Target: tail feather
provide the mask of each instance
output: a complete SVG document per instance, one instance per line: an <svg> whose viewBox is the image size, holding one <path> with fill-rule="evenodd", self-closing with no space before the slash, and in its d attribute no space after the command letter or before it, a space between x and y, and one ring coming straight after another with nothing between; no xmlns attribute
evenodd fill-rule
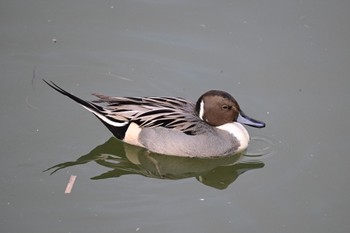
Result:
<svg viewBox="0 0 350 233"><path fill-rule="evenodd" d="M121 140L123 140L125 136L125 133L130 123L127 121L121 121L114 119L110 117L104 112L104 108L103 107L88 101L86 101L66 91L53 82L51 81L49 82L44 79L43 80L44 82L52 88L62 94L68 97L81 105L86 109L94 114L108 129L112 132L114 136Z"/></svg>
<svg viewBox="0 0 350 233"><path fill-rule="evenodd" d="M60 93L68 97L86 108L90 111L96 112L97 113L101 113L102 110L103 112L103 108L100 106L88 101L83 100L72 94L66 91L53 82L51 81L49 82L44 79L43 80L44 82L52 88L54 89Z"/></svg>

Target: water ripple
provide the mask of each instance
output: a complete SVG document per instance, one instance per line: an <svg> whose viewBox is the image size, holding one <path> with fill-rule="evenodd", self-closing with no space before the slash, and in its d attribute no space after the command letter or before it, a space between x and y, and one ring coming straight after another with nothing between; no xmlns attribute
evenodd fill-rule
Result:
<svg viewBox="0 0 350 233"><path fill-rule="evenodd" d="M267 138L265 135L264 137L260 136L253 136L251 140L249 146L245 155L247 157L254 157L269 156L274 154L277 152L277 148L278 144L283 143L281 142L279 143L278 141L272 138Z"/></svg>

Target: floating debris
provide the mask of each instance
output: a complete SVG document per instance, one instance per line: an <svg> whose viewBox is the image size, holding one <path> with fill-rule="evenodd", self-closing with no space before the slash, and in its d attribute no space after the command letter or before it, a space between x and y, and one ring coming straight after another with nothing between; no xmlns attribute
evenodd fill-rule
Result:
<svg viewBox="0 0 350 233"><path fill-rule="evenodd" d="M75 182L77 176L75 175L71 175L66 187L65 192L65 193L69 194L67 193L71 193L71 191Z"/></svg>

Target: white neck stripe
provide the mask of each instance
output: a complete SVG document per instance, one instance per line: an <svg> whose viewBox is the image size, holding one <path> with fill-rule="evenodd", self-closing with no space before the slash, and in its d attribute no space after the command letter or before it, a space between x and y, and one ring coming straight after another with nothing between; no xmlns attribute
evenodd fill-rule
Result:
<svg viewBox="0 0 350 233"><path fill-rule="evenodd" d="M200 105L199 115L200 119L204 121L203 117L204 115L204 102L205 101L201 100Z"/></svg>

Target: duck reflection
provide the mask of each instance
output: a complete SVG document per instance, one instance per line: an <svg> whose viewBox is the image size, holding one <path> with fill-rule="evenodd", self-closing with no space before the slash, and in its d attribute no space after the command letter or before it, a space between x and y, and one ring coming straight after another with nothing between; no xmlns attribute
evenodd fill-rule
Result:
<svg viewBox="0 0 350 233"><path fill-rule="evenodd" d="M151 178L166 179L174 180L194 177L200 182L208 186L218 189L225 189L238 178L238 176L249 170L261 168L265 165L259 161L247 161L243 162L241 158L242 154L234 155L222 158L211 158L207 159L179 157L163 155L150 152L146 149L126 144L112 137L103 144L96 147L89 153L80 157L76 160L58 164L49 168L44 171L51 171L51 174L68 167L84 164L93 161L111 170L90 179L97 180L111 178L115 178L126 175L136 174Z"/></svg>

